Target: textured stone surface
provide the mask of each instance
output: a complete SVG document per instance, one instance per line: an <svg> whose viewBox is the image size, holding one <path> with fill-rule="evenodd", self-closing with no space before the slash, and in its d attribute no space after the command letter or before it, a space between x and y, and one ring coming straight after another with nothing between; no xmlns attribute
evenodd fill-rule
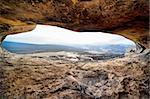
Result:
<svg viewBox="0 0 150 99"><path fill-rule="evenodd" d="M48 52L44 57L42 54L38 55L18 55L10 53L6 51L0 47L0 98L6 98L6 96L11 99L14 98L41 99L39 98L54 99L148 99L149 91L149 86L148 86L150 74L149 69L149 53L144 51L143 53L136 55L127 56L123 58L111 60L92 62L93 61L85 62L76 62L60 60L53 60L50 58ZM76 31L98 31L121 35L134 41L138 45L148 48L149 28L149 0L0 0L0 42L8 35L33 30L37 24L44 24L58 26Z"/></svg>
<svg viewBox="0 0 150 99"><path fill-rule="evenodd" d="M149 18L149 1L147 0L1 0L0 3L0 35L5 35L17 33L27 31L34 29L36 23L37 24L45 24L58 26L62 27L76 31L99 31L122 35L123 36L143 45L144 47L148 47L148 42L147 44L148 39L149 25L148 26Z"/></svg>
<svg viewBox="0 0 150 99"><path fill-rule="evenodd" d="M28 55L23 55L9 54L2 52L3 56L5 56L5 60L0 57L0 98L5 97L10 99L14 98L21 99L19 98L34 99L96 99L148 99L149 93L148 94L149 88L149 68L148 64L149 62L147 59L149 54L145 53L137 55L130 55L123 58L118 58L110 60L102 61L90 61L76 62L61 60L54 60L50 58L51 54L49 53L43 53ZM55 56L58 57L56 53Z"/></svg>

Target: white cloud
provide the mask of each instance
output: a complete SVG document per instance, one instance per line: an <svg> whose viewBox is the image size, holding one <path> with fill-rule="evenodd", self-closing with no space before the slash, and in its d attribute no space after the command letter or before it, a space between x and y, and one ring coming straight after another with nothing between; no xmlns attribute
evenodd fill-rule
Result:
<svg viewBox="0 0 150 99"><path fill-rule="evenodd" d="M7 36L8 37L4 40L7 41L20 42L24 43L41 44L134 44L133 42L129 40L124 38L124 37L118 35L114 35L106 33L96 32L84 32L80 33L72 31L57 27L53 26L50 26L38 25L34 31L18 34Z"/></svg>

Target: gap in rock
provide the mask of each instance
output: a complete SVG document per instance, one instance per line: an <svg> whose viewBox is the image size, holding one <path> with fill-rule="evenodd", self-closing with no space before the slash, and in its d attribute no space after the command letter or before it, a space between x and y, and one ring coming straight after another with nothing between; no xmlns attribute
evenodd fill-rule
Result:
<svg viewBox="0 0 150 99"><path fill-rule="evenodd" d="M19 34L11 35L7 36L2 45L5 49L13 53L22 54L40 53L43 52L67 52L80 54L93 55L92 58L97 60L101 59L119 57L123 57L125 53L130 51L133 52L135 51L135 46L134 42L123 37L122 36L105 33L97 32L76 32L61 28L55 26L37 25L36 29L30 32L23 33ZM102 58L99 56L103 56L103 58Z"/></svg>

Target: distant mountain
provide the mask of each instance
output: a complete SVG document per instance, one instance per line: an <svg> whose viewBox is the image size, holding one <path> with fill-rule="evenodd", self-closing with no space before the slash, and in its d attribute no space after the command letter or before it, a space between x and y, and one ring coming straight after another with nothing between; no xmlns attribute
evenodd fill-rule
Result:
<svg viewBox="0 0 150 99"><path fill-rule="evenodd" d="M31 53L44 52L51 52L66 51L74 51L72 52L76 51L74 52L78 51L82 51L82 49L77 48L69 46L61 45L46 44L32 44L22 43L12 42L4 41L2 44L3 47L7 50L14 53L23 54Z"/></svg>
<svg viewBox="0 0 150 99"><path fill-rule="evenodd" d="M104 45L100 44L95 44L97 45L73 45L74 47L84 49L89 52L100 52L98 53L102 52L100 53L105 53L120 54L124 54L128 48L134 48L135 46L134 45L120 44L108 44Z"/></svg>
<svg viewBox="0 0 150 99"><path fill-rule="evenodd" d="M60 51L77 52L81 52L96 53L100 53L98 54L103 53L120 54L124 54L127 48L135 47L132 45L125 45L121 44L113 45L112 44L108 45L103 45L99 44L95 45L65 45L49 44L30 44L24 43L12 42L4 41L2 44L3 47L7 50L11 52L16 53L24 54L29 53L46 52L56 52Z"/></svg>

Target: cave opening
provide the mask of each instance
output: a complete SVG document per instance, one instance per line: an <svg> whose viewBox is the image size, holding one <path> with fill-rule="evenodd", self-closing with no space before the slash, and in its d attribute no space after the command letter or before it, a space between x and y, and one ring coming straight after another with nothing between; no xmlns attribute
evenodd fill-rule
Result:
<svg viewBox="0 0 150 99"><path fill-rule="evenodd" d="M10 52L20 54L28 54L50 52L66 52L82 54L86 54L90 55L90 57L97 60L102 59L99 55L104 57L105 58L123 57L127 52L134 52L135 50L135 43L130 40L118 35L111 34L107 33L95 32L82 32L80 33L69 30L54 26L41 25L37 25L37 27L32 31L19 34L11 35L7 36L4 40L1 46Z"/></svg>

